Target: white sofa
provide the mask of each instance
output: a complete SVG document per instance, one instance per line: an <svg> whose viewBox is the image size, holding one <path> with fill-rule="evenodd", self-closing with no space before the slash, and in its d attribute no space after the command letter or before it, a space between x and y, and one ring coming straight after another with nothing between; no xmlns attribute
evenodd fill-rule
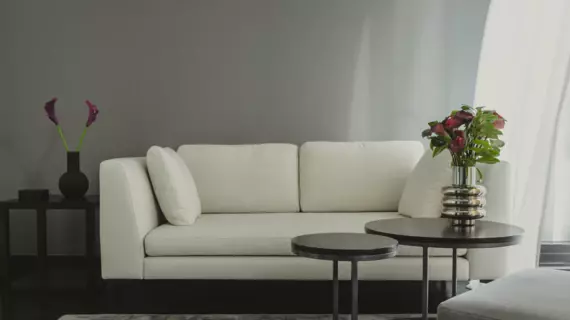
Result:
<svg viewBox="0 0 570 320"><path fill-rule="evenodd" d="M102 275L104 279L220 279L323 280L331 278L331 262L293 256L290 249L290 238L301 234L321 232L363 232L365 223L373 220L405 217L398 214L398 205L406 180L424 151L421 143L392 141L359 143L307 142L300 147L291 144L231 145L184 145L177 150L192 172L202 205L202 214L194 224L189 226L175 226L165 223L155 200L147 172L145 158L123 158L104 161L100 167ZM400 245L397 257L386 260L361 263L359 275L362 280L421 280L421 249ZM458 280L495 279L507 273L508 255L501 249L478 250L461 250L458 262ZM508 175L504 173L508 165L491 167L496 171L486 185L490 192L487 206L489 219L510 222L510 213L504 195L508 193ZM430 280L451 280L451 251L443 249L430 249ZM341 262L340 279L350 279L350 266Z"/></svg>

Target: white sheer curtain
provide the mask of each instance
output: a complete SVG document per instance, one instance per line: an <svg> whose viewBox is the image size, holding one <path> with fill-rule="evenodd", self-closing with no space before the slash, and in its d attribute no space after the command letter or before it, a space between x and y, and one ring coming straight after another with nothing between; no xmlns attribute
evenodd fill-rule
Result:
<svg viewBox="0 0 570 320"><path fill-rule="evenodd" d="M514 188L513 200L514 218L511 222L526 228L526 234L523 245L513 252L517 256L515 269L535 265L537 243L541 236L539 227L542 221L542 239L553 240L570 240L570 195L567 190L570 176L570 96L569 90L570 64L570 1L566 0L494 0L490 5L481 52L474 103L498 110L508 121L504 137L507 143L503 157L513 165L512 179Z"/></svg>
<svg viewBox="0 0 570 320"><path fill-rule="evenodd" d="M421 140L420 133L429 121L436 119L465 103L470 104L474 98L475 76L489 1L455 0L435 0L425 1L403 0L366 1L366 13L358 46L353 78L352 100L350 104L350 125L349 140ZM353 6L363 2L355 1Z"/></svg>

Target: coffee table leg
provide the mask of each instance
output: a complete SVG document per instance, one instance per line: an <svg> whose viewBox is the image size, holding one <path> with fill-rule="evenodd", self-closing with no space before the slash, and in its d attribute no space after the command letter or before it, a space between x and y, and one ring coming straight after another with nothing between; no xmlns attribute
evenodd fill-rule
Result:
<svg viewBox="0 0 570 320"><path fill-rule="evenodd" d="M351 268L352 300L352 313L351 320L357 320L358 318L358 263L355 259L354 261L353 259Z"/></svg>
<svg viewBox="0 0 570 320"><path fill-rule="evenodd" d="M339 318L339 290L338 269L338 260L334 260L333 263L333 320L338 320Z"/></svg>
<svg viewBox="0 0 570 320"><path fill-rule="evenodd" d="M428 312L429 290L429 256L428 247L424 246L423 248L422 265L423 272L422 277L422 319L427 320L428 318Z"/></svg>
<svg viewBox="0 0 570 320"><path fill-rule="evenodd" d="M452 297L456 296L457 292L457 249L455 248L453 248L452 259Z"/></svg>

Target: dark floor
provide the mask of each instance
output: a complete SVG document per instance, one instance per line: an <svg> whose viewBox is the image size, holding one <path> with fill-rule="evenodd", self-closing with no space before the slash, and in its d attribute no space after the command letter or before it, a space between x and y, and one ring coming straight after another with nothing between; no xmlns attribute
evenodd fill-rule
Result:
<svg viewBox="0 0 570 320"><path fill-rule="evenodd" d="M134 281L104 282L88 275L86 262L80 257L49 257L49 273L44 277L38 277L36 272L36 259L32 257L13 257L11 261L12 287L8 294L2 290L1 320L54 320L65 314L136 313L177 314L325 314L331 312L331 297L332 283L325 281L148 281ZM364 314L407 314L420 312L420 281L386 281L378 282L360 281L360 312ZM541 266L547 267L570 268L570 245L566 243L551 243L542 245ZM435 312L438 304L450 296L450 284L445 282L430 282L430 312ZM350 297L349 283L341 282L340 303L341 313L349 313ZM459 292L466 291L464 282L458 285ZM100 274L96 267L92 274Z"/></svg>
<svg viewBox="0 0 570 320"><path fill-rule="evenodd" d="M48 277L41 278L35 275L34 258L13 260L12 287L9 294L2 294L2 301L2 319L19 320L48 320L57 319L63 314L105 313L206 314L325 314L331 312L331 283L326 281L140 281L98 282L90 286L84 262L78 258L66 258L50 259ZM360 286L360 312L371 314L404 314L420 312L420 297L421 281L391 281L375 282L361 281ZM449 285L444 282L432 282L430 288L430 308L433 313L438 304L449 296ZM349 313L350 299L350 287L348 282L341 282L340 305L341 313ZM466 283L459 283L460 290L464 290Z"/></svg>

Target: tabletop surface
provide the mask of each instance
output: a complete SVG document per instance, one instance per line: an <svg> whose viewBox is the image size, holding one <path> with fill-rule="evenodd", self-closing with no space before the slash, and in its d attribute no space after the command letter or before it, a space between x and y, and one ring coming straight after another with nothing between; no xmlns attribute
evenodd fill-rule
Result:
<svg viewBox="0 0 570 320"><path fill-rule="evenodd" d="M6 205L10 208L32 208L36 207L61 208L73 208L87 206L99 205L99 195L87 195L80 199L67 199L61 195L50 195L49 199L45 201L24 202L17 199L11 199L0 202L1 204Z"/></svg>
<svg viewBox="0 0 570 320"><path fill-rule="evenodd" d="M359 255L378 254L396 251L398 242L391 238L376 235L353 233L322 233L320 234L312 234L299 236L292 239L292 245L295 250L308 251L316 253L330 253L350 255Z"/></svg>
<svg viewBox="0 0 570 320"><path fill-rule="evenodd" d="M398 219L388 219L369 222L364 226L367 233L391 237L399 241L400 244L411 245L420 245L425 244L428 246L458 248L496 247L512 245L519 243L524 233L522 228L512 225L482 220L476 221L475 226L470 228L462 228L450 226L450 220L443 218L402 218Z"/></svg>

